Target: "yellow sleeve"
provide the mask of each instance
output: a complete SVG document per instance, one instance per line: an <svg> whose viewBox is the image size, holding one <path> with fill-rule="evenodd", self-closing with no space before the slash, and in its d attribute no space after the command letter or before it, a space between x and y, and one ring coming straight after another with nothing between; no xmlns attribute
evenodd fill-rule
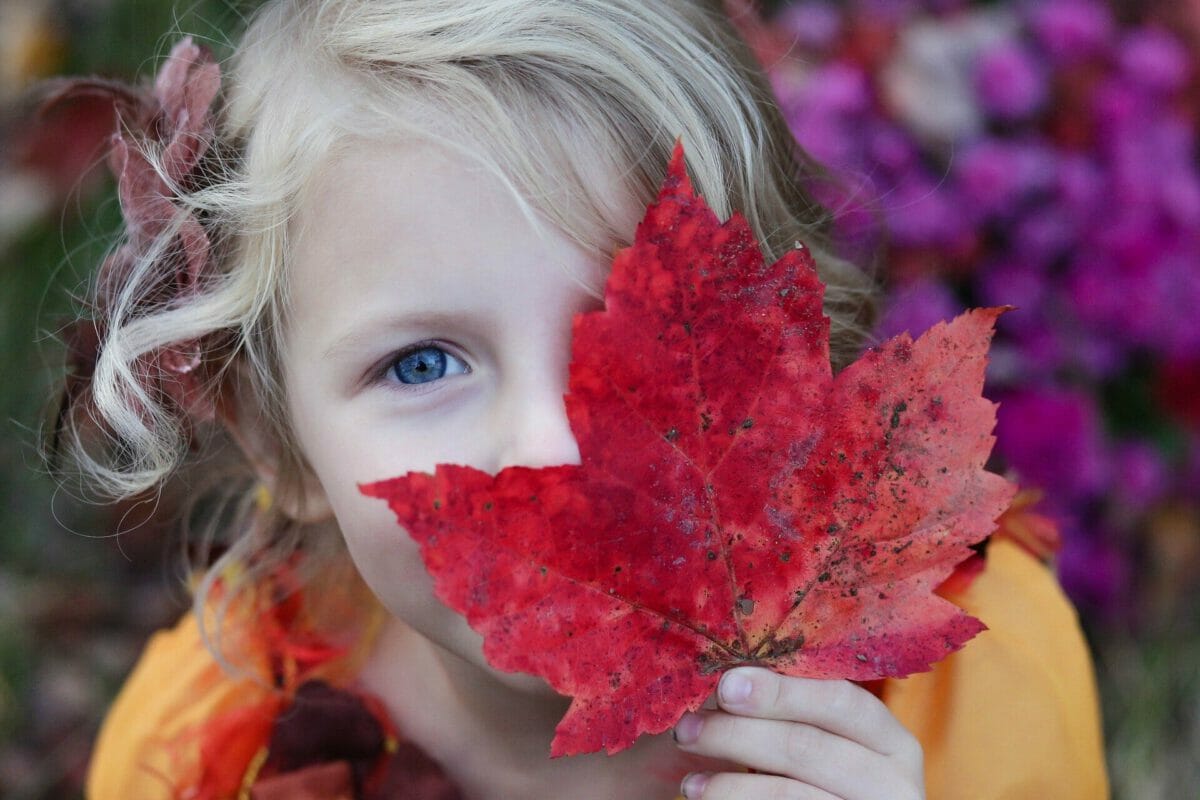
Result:
<svg viewBox="0 0 1200 800"><path fill-rule="evenodd" d="M884 683L883 699L897 717L923 743L928 800L1028 800L1035 797L1062 800L1098 800L1109 796L1095 682L1090 658L1074 611L1049 570L1013 541L997 536L989 545L986 568L962 595L949 598L989 626L963 649L942 661L930 672Z"/></svg>
<svg viewBox="0 0 1200 800"><path fill-rule="evenodd" d="M228 676L204 646L194 614L188 614L172 629L154 634L108 713L95 744L87 776L86 791L87 800L173 800L179 777L195 769L193 748L182 747L190 731L234 704L245 703L248 697L265 698L270 692L251 679L235 679Z"/></svg>

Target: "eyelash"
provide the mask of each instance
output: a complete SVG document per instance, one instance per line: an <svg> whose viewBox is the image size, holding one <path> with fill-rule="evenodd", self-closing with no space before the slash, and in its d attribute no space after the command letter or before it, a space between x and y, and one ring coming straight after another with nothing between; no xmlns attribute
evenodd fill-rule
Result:
<svg viewBox="0 0 1200 800"><path fill-rule="evenodd" d="M398 363L408 356L427 348L436 348L461 361L467 366L466 374L469 374L472 370L466 358L458 354L455 348L440 340L430 339L412 343L388 355L373 371L373 383L385 383L389 389L409 394L429 392L440 379L428 382L428 384L406 384L395 377L395 369Z"/></svg>

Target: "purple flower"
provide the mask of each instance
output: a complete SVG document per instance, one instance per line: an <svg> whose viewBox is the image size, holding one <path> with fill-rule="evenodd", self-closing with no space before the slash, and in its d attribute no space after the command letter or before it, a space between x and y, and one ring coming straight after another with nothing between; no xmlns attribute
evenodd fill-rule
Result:
<svg viewBox="0 0 1200 800"><path fill-rule="evenodd" d="M1096 496L1106 485L1106 462L1098 413L1091 395L1080 391L1054 387L1018 390L1001 398L997 416L997 451L1018 474L1021 481L1044 489L1064 502L1074 502Z"/></svg>
<svg viewBox="0 0 1200 800"><path fill-rule="evenodd" d="M1121 337L1101 336L1077 330L1068 338L1069 359L1078 370L1096 380L1105 380L1113 378L1127 366L1130 347L1130 343Z"/></svg>
<svg viewBox="0 0 1200 800"><path fill-rule="evenodd" d="M1104 51L1114 39L1116 27L1110 11L1106 4L1095 0L1039 0L1026 4L1029 11L1029 25L1036 39L1055 62L1062 63L1072 63Z"/></svg>
<svg viewBox="0 0 1200 800"><path fill-rule="evenodd" d="M880 198L885 211L888 231L895 245L905 247L938 246L948 248L956 247L974 232L975 223L965 211L963 204L951 188L942 185L932 176L915 170Z"/></svg>
<svg viewBox="0 0 1200 800"><path fill-rule="evenodd" d="M1128 281L1126 273L1112 257L1094 253L1080 255L1072 264L1064 287L1078 318L1099 333L1128 337L1135 334L1139 325L1138 318L1142 314L1139 288ZM1139 341L1145 337L1137 336Z"/></svg>
<svg viewBox="0 0 1200 800"><path fill-rule="evenodd" d="M872 94L866 75L855 66L835 61L825 65L814 71L806 86L805 97L806 101L820 108L826 113L845 115L858 115L870 110L872 103Z"/></svg>
<svg viewBox="0 0 1200 800"><path fill-rule="evenodd" d="M1185 86L1192 73L1191 59L1187 50L1178 39L1166 31L1156 28L1142 28L1128 33L1121 44L1119 55L1120 65L1126 76L1138 85L1152 92L1166 94L1177 92Z"/></svg>
<svg viewBox="0 0 1200 800"><path fill-rule="evenodd" d="M1005 322L1010 321L1020 326L1020 321L1030 318L1031 313L1043 305L1048 287L1045 276L1024 261L998 260L983 265L976 274L976 284L978 297L981 303L989 306L1012 305L1018 309L1000 318Z"/></svg>
<svg viewBox="0 0 1200 800"><path fill-rule="evenodd" d="M962 305L946 285L932 278L926 278L914 281L899 289L891 298L877 327L877 334L880 339L887 339L907 330L914 339L939 322L950 319L962 311Z"/></svg>
<svg viewBox="0 0 1200 800"><path fill-rule="evenodd" d="M1013 256L1032 265L1049 266L1064 256L1078 249L1081 237L1080 224L1082 220L1065 209L1052 205L1043 205L1025 215L1013 225L1011 248Z"/></svg>
<svg viewBox="0 0 1200 800"><path fill-rule="evenodd" d="M946 5L946 1L932 0L854 0L848 4L857 15L887 24L893 27L898 27L909 22L923 11L922 7L928 4L941 5ZM949 0L950 5L961 5L960 0Z"/></svg>
<svg viewBox="0 0 1200 800"><path fill-rule="evenodd" d="M860 170L861 139L855 133L865 121L861 118L870 110L872 100L866 77L861 71L849 65L835 62L818 67L802 82L780 93L780 103L797 140L813 157L837 171Z"/></svg>
<svg viewBox="0 0 1200 800"><path fill-rule="evenodd" d="M1009 219L1017 210L1017 205L1029 199L1031 194L1044 187L1053 179L1053 158L1044 148L1028 143L989 138L981 140L967 148L954 163L954 173L961 198L968 203L966 207L987 217L998 216Z"/></svg>
<svg viewBox="0 0 1200 800"><path fill-rule="evenodd" d="M1003 41L982 54L975 68L975 82L979 98L987 112L1005 120L1024 119L1038 110L1044 103L1048 95L1047 77L1041 65L1023 43L1016 41Z"/></svg>
<svg viewBox="0 0 1200 800"><path fill-rule="evenodd" d="M1164 497L1168 489L1169 478L1163 458L1158 449L1143 441L1127 440L1114 447L1113 460L1113 498L1124 506L1131 516L1143 514Z"/></svg>
<svg viewBox="0 0 1200 800"><path fill-rule="evenodd" d="M1078 524L1071 521L1062 521L1063 545L1057 560L1058 574L1062 586L1071 599L1083 609L1100 615L1110 620L1115 620L1129 614L1130 565L1122 550L1108 536L1088 534L1078 529Z"/></svg>
<svg viewBox="0 0 1200 800"><path fill-rule="evenodd" d="M912 139L896 126L883 124L875 127L869 136L868 155L872 163L878 165L894 174L903 174L916 167L919 162L920 154Z"/></svg>
<svg viewBox="0 0 1200 800"><path fill-rule="evenodd" d="M1105 175L1092 157L1083 154L1068 152L1059 152L1054 162L1055 174L1056 202L1063 206L1065 211L1078 220L1088 217L1102 204L1110 200L1107 194L1107 181Z"/></svg>
<svg viewBox="0 0 1200 800"><path fill-rule="evenodd" d="M1163 176L1159 187L1161 208L1171 221L1182 229L1200 229L1200 176L1193 168L1175 169Z"/></svg>
<svg viewBox="0 0 1200 800"><path fill-rule="evenodd" d="M1027 321L1013 335L1025 373L1025 384L1040 382L1050 382L1056 380L1060 371L1070 362L1070 352L1053 324L1047 320L1044 310L1039 309L1027 317Z"/></svg>
<svg viewBox="0 0 1200 800"><path fill-rule="evenodd" d="M1144 297L1142 306L1153 310L1142 329L1147 337L1146 344L1160 354L1172 358L1184 359L1200 357L1200 250L1194 241L1171 248L1149 266L1150 277L1142 289Z"/></svg>
<svg viewBox="0 0 1200 800"><path fill-rule="evenodd" d="M840 35L842 30L842 20L840 12L832 3L821 0L803 0L786 6L776 19L782 29L794 36L797 43L806 49L818 51L825 51L831 47Z"/></svg>

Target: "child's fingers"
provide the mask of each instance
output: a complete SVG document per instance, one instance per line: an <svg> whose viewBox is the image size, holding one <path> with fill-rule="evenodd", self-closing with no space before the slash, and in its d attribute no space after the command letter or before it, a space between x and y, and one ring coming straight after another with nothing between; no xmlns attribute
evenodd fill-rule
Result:
<svg viewBox="0 0 1200 800"><path fill-rule="evenodd" d="M717 693L720 707L736 715L801 722L818 727L860 744L876 752L920 763L920 746L880 700L865 689L846 680L832 681L783 676L762 667L740 667L723 674Z"/></svg>
<svg viewBox="0 0 1200 800"><path fill-rule="evenodd" d="M857 800L910 797L896 787L913 783L906 770L886 757L840 736L807 724L740 716L718 711L685 716L676 729L680 747L690 753L733 761L759 771L785 777L827 792L836 797Z"/></svg>
<svg viewBox="0 0 1200 800"><path fill-rule="evenodd" d="M842 800L836 796L816 787L803 784L793 780L770 775L727 773L708 774L696 773L684 777L680 790L687 800Z"/></svg>

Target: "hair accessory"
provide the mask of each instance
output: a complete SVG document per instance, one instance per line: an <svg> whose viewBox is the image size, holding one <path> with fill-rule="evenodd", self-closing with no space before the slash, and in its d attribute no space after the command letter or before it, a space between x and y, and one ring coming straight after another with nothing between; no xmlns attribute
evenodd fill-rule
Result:
<svg viewBox="0 0 1200 800"><path fill-rule="evenodd" d="M199 283L212 265L210 240L196 214L179 203L174 192L195 189L198 167L215 130L210 109L220 89L220 70L209 52L187 37L174 46L150 90L97 78L67 80L58 84L44 101L42 109L85 96L99 96L112 101L117 123L107 164L117 181L119 201L126 224L126 241L98 268L96 300L91 305L92 318L78 320L64 330L69 373L55 428L57 432L92 380L115 303L114 293L124 289L137 263L158 247L162 268L139 295L136 307L160 310L199 292ZM204 397L197 371L203 360L204 344L200 339L175 343L146 354L139 367L146 389L176 403L193 419L210 419L215 411L213 401ZM157 167L146 154L157 153ZM170 241L161 240L170 231Z"/></svg>

